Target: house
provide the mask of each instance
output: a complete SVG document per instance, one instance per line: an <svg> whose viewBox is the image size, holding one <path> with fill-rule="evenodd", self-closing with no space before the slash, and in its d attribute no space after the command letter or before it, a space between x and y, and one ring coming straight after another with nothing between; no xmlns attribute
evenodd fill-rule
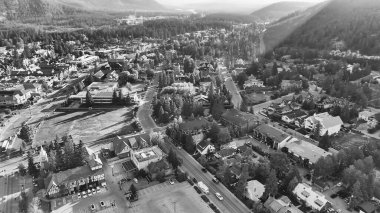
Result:
<svg viewBox="0 0 380 213"><path fill-rule="evenodd" d="M343 122L339 116L335 116L335 117L328 114L328 112L324 112L326 113L314 114L314 115L307 118L304 123L306 129L312 130L312 131L316 128L319 123L320 125L320 130L319 134L322 136L326 134L327 131L328 135L332 135L337 133L340 131L341 127L343 124Z"/></svg>
<svg viewBox="0 0 380 213"><path fill-rule="evenodd" d="M216 157L221 159L224 160L235 155L236 151L236 149L230 148L225 148L227 149L223 149L215 153L215 155Z"/></svg>
<svg viewBox="0 0 380 213"><path fill-rule="evenodd" d="M253 137L262 142L265 143L274 149L279 149L279 144L288 142L295 139L292 137L287 133L286 133L279 129L277 129L267 124L262 124L253 129Z"/></svg>
<svg viewBox="0 0 380 213"><path fill-rule="evenodd" d="M301 119L306 117L307 115L307 113L301 110L294 110L296 111L289 112L282 115L281 120L287 123L294 123L296 119Z"/></svg>
<svg viewBox="0 0 380 213"><path fill-rule="evenodd" d="M158 160L160 161L150 163L147 168L149 174L152 179L156 179L157 175L161 173L165 175L163 176L168 176L172 174L173 172L173 170L171 166L166 159L165 159Z"/></svg>
<svg viewBox="0 0 380 213"><path fill-rule="evenodd" d="M359 212L360 213L375 213L377 208L374 204L368 201L362 203L358 206Z"/></svg>
<svg viewBox="0 0 380 213"><path fill-rule="evenodd" d="M198 95L197 95L193 97L194 103L198 103L205 107L210 106L210 103L207 96L200 94Z"/></svg>
<svg viewBox="0 0 380 213"><path fill-rule="evenodd" d="M143 170L147 170L147 168L150 163L159 161L163 158L165 154L162 151L158 146L153 146L151 147L150 147L138 150L133 152L131 156L131 159L133 163L134 163L138 170L145 169Z"/></svg>
<svg viewBox="0 0 380 213"><path fill-rule="evenodd" d="M22 90L1 90L0 93L0 106L16 106L25 104L27 100L27 98L25 94Z"/></svg>
<svg viewBox="0 0 380 213"><path fill-rule="evenodd" d="M300 210L291 203L290 199L286 196L283 196L278 199L272 198L274 197L269 197L264 204L265 207L272 213L302 213L302 211Z"/></svg>
<svg viewBox="0 0 380 213"><path fill-rule="evenodd" d="M358 118L367 122L371 120L371 118L373 118L376 113L369 110L367 110L359 112Z"/></svg>
<svg viewBox="0 0 380 213"><path fill-rule="evenodd" d="M293 88L302 88L302 81L288 80L282 80L281 85L280 85L282 90L285 90Z"/></svg>
<svg viewBox="0 0 380 213"><path fill-rule="evenodd" d="M131 156L131 152L132 150L127 141L128 140L124 140L119 137L118 136L118 140L114 140L113 143L113 147L114 151L118 158L122 159L126 158L130 158Z"/></svg>
<svg viewBox="0 0 380 213"><path fill-rule="evenodd" d="M83 146L84 153L83 151L85 160L92 171L96 171L97 170L102 169L103 164L97 153L96 153L91 149L89 147L85 146L84 148Z"/></svg>
<svg viewBox="0 0 380 213"><path fill-rule="evenodd" d="M321 148L315 145L305 141L301 140L294 139L292 140L284 141L282 142L278 145L279 149L285 148L287 149L287 153L290 154L293 159L298 160L298 161L306 166L310 166L316 163L320 158L325 157L329 155L332 155L332 153L328 152Z"/></svg>
<svg viewBox="0 0 380 213"><path fill-rule="evenodd" d="M294 188L293 192L296 196L298 200L306 202L305 203L305 204L313 209L320 211L325 207L328 202L324 195L317 191L314 191L311 186L310 186L305 183L300 183Z"/></svg>
<svg viewBox="0 0 380 213"><path fill-rule="evenodd" d="M95 186L104 185L103 183L105 178L103 170L92 171L88 165L83 166L68 170L57 173L52 173L45 179L45 183L47 194L49 198L60 197L65 194L72 194L87 190L90 185Z"/></svg>
<svg viewBox="0 0 380 213"><path fill-rule="evenodd" d="M208 121L204 118L200 118L196 119L182 123L179 124L179 128L182 134L191 135L196 135L198 134L207 132L211 127L211 122Z"/></svg>
<svg viewBox="0 0 380 213"><path fill-rule="evenodd" d="M253 128L257 126L258 124L259 118L255 115L243 112L236 109L231 109L224 112L221 117L221 121L223 125L232 127L238 130L241 134L245 134L251 132Z"/></svg>
<svg viewBox="0 0 380 213"><path fill-rule="evenodd" d="M264 87L263 82L263 81L256 79L256 77L252 75L250 76L249 77L247 81L246 80L243 86L244 89L251 87Z"/></svg>
<svg viewBox="0 0 380 213"><path fill-rule="evenodd" d="M246 192L246 198L247 198L253 201L257 202L261 198L265 191L265 187L263 184L256 180L252 180L248 182L247 181Z"/></svg>
<svg viewBox="0 0 380 213"><path fill-rule="evenodd" d="M210 152L214 152L215 150L214 146L210 144L211 143L207 140L203 140L203 141L197 144L196 146L197 150L201 155L205 155Z"/></svg>

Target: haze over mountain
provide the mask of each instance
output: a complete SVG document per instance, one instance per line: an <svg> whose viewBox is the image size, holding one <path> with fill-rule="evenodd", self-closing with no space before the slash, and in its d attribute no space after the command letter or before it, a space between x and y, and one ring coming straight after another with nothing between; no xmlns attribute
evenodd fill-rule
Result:
<svg viewBox="0 0 380 213"><path fill-rule="evenodd" d="M338 47L344 49L359 50L363 53L368 54L374 54L378 55L380 51L380 21L380 1L376 0L333 0L328 2L320 4L305 11L299 14L295 14L279 21L269 28L265 35L265 41L267 50L278 45L295 47L321 49L334 49Z"/></svg>
<svg viewBox="0 0 380 213"><path fill-rule="evenodd" d="M271 4L265 7L253 12L251 15L256 18L258 18L262 20L269 21L277 20L296 11L299 11L304 10L316 4L317 3L309 2L308 2L286 1L282 2L279 2Z"/></svg>
<svg viewBox="0 0 380 213"><path fill-rule="evenodd" d="M70 14L76 11L81 10L116 11L139 10L160 10L165 8L160 4L154 0L0 0L0 16L6 17L9 19L14 19L32 17L38 16L55 15L61 15Z"/></svg>

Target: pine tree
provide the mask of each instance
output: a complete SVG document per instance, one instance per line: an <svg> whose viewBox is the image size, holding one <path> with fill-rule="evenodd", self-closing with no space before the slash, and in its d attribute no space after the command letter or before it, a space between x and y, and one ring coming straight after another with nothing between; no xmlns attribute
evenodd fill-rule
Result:
<svg viewBox="0 0 380 213"><path fill-rule="evenodd" d="M88 107L92 107L94 103L93 98L90 92L88 91L87 90L86 99L86 103Z"/></svg>

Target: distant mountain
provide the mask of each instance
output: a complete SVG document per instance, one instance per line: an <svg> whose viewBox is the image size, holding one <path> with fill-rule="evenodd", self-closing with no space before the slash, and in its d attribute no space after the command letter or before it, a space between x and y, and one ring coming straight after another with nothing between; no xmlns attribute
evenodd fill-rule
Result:
<svg viewBox="0 0 380 213"><path fill-rule="evenodd" d="M334 49L338 47L345 49L358 50L365 54L378 55L380 52L380 0L332 0L327 2L320 4L301 13L277 22L267 30L264 39L266 44L267 50L274 47L279 46L297 47L319 49Z"/></svg>
<svg viewBox="0 0 380 213"><path fill-rule="evenodd" d="M212 13L214 14L209 14L204 17L203 19L207 20L220 21L230 22L239 23L252 23L255 21L253 17L248 15L235 14L231 13Z"/></svg>
<svg viewBox="0 0 380 213"><path fill-rule="evenodd" d="M262 20L266 21L270 21L277 20L296 11L304 10L316 4L315 3L307 2L286 1L284 2L279 2L271 4L265 7L253 12L251 15Z"/></svg>
<svg viewBox="0 0 380 213"><path fill-rule="evenodd" d="M76 12L85 10L88 11L94 10L101 11L118 11L116 12L131 10L161 10L165 8L154 0L0 0L0 18L5 17L8 19L16 19L32 17L37 17L51 15L67 15L71 14L76 11Z"/></svg>

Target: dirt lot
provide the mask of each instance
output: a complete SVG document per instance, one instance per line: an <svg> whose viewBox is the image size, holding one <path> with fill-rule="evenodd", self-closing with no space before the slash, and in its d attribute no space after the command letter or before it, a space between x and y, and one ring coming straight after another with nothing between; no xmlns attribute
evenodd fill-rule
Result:
<svg viewBox="0 0 380 213"><path fill-rule="evenodd" d="M42 122L40 127L36 135L33 146L37 146L42 143L51 141L55 139L57 134L60 138L67 133L73 137L75 142L82 140L84 143L112 137L118 135L124 135L130 133L133 129L130 124L132 120L131 108L121 108L106 112L100 111L94 111L76 112L68 113L56 112Z"/></svg>
<svg viewBox="0 0 380 213"><path fill-rule="evenodd" d="M132 207L130 212L137 213L193 213L195 212L210 213L214 212L208 206L200 197L200 195L186 182L180 183L176 183L172 185L165 183L153 186L139 191L139 201L132 203Z"/></svg>

